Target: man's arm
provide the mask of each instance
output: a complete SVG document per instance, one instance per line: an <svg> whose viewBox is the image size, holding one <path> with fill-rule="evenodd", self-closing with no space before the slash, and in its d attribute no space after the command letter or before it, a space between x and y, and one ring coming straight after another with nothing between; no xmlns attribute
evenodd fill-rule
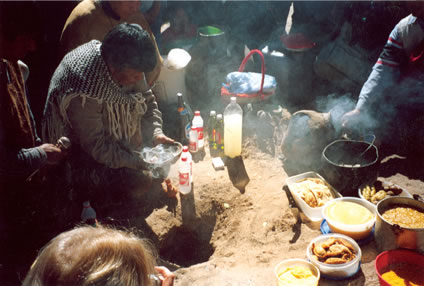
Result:
<svg viewBox="0 0 424 286"><path fill-rule="evenodd" d="M104 125L103 118L103 105L98 103L97 99L85 98L83 103L83 97L77 96L72 99L67 110L67 114L72 127L73 136L77 137L77 140L83 150L93 157L96 161L111 168L120 168L125 167L135 169L143 169L144 165L139 153L132 150L117 140L107 135L106 131L108 127Z"/></svg>
<svg viewBox="0 0 424 286"><path fill-rule="evenodd" d="M143 115L142 124L142 129L143 137L154 142L157 136L163 135L162 126L163 122L162 119L162 115L158 108L157 101L156 103L155 97L151 90L146 90L148 91L143 92L143 97L144 96L147 107L147 112Z"/></svg>
<svg viewBox="0 0 424 286"><path fill-rule="evenodd" d="M357 110L362 110L374 102L378 100L383 96L383 92L390 86L396 84L401 74L401 67L408 63L408 57L404 47L404 40L403 38L408 36L407 33L403 32L405 25L405 19L398 23L390 34L388 39L371 73L362 88L359 97L356 107Z"/></svg>

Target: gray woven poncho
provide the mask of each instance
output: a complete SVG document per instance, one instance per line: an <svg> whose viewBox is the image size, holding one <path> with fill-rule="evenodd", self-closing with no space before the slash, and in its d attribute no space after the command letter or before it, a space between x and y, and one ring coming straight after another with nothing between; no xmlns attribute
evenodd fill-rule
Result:
<svg viewBox="0 0 424 286"><path fill-rule="evenodd" d="M71 100L77 96L96 99L100 103L105 105L107 109L108 125L108 132L117 139L123 139L128 140L135 132L138 124L131 116L132 111L136 108L138 114L144 114L147 109L144 98L142 93L137 93L129 94L116 84L111 78L107 67L100 53L101 42L94 40L82 45L70 52L65 56L53 75L49 88L47 101L44 112L43 127L43 139L47 142L54 142L62 136L67 135L67 129L71 127L66 111Z"/></svg>

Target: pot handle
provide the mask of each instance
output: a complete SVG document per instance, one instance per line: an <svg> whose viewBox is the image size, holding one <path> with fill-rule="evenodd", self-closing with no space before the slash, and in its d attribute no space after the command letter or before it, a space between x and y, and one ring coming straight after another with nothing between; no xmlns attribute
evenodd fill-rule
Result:
<svg viewBox="0 0 424 286"><path fill-rule="evenodd" d="M261 59L261 82L259 94L260 94L262 99L264 99L263 87L264 83L265 73L266 72L265 67L265 62L263 54L260 50L256 49L254 49L250 51L243 60L239 68L239 72L243 72L245 68L245 66L247 62L252 55L256 53L259 54L259 55Z"/></svg>
<svg viewBox="0 0 424 286"><path fill-rule="evenodd" d="M392 226L392 230L396 236L397 235L398 235L402 233L403 231L399 225L397 224L393 224Z"/></svg>
<svg viewBox="0 0 424 286"><path fill-rule="evenodd" d="M413 198L416 200L424 203L424 196L417 194L413 194Z"/></svg>

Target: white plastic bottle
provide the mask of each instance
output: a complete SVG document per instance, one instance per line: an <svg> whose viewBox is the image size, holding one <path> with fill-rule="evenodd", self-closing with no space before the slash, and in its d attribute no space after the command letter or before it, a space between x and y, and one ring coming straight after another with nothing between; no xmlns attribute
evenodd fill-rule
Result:
<svg viewBox="0 0 424 286"><path fill-rule="evenodd" d="M83 209L81 213L81 220L85 223L92 225L94 225L97 223L96 218L96 214L95 210L91 207L90 202L91 201L84 201L83 204Z"/></svg>
<svg viewBox="0 0 424 286"><path fill-rule="evenodd" d="M203 120L200 114L200 111L195 111L194 116L192 122L192 126L194 126L195 127L197 131L198 141L198 149L200 150L204 148L204 136L203 129L204 131L203 124Z"/></svg>
<svg viewBox="0 0 424 286"><path fill-rule="evenodd" d="M196 153L198 150L198 136L196 127L192 125L190 130L189 137L189 151L192 153Z"/></svg>
<svg viewBox="0 0 424 286"><path fill-rule="evenodd" d="M243 112L241 107L236 101L236 97L231 97L231 101L227 106L224 111L224 152L227 157L233 158L241 155L242 137L242 126Z"/></svg>
<svg viewBox="0 0 424 286"><path fill-rule="evenodd" d="M191 166L188 160L187 153L189 152L182 152L179 162L178 170L179 176L179 190L183 195L187 194L191 191L190 166Z"/></svg>
<svg viewBox="0 0 424 286"><path fill-rule="evenodd" d="M190 166L190 181L192 184L193 180L193 174L192 169L193 171L193 162L192 157L189 151L188 146L183 146L182 152L184 153L187 158L187 160Z"/></svg>

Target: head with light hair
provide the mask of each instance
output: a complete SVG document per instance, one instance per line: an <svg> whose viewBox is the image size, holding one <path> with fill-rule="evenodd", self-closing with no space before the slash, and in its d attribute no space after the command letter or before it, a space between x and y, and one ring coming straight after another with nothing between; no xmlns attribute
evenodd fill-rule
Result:
<svg viewBox="0 0 424 286"><path fill-rule="evenodd" d="M22 286L63 286L67 285L82 286L152 286L148 276L154 272L155 261L151 246L144 240L131 233L101 226L94 227L88 226L81 226L69 231L64 232L51 240L41 251L32 266Z"/></svg>

